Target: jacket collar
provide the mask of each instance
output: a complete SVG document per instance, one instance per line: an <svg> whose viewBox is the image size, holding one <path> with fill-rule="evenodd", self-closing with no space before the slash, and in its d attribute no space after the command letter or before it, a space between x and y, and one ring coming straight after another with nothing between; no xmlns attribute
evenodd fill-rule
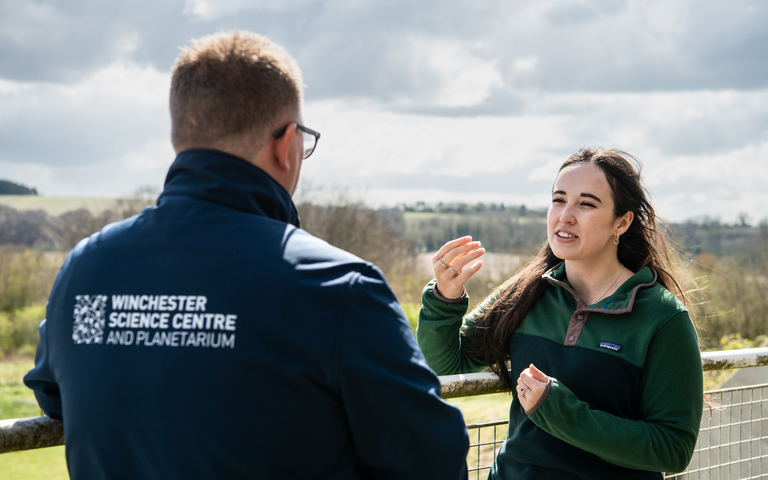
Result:
<svg viewBox="0 0 768 480"><path fill-rule="evenodd" d="M297 210L287 190L263 170L243 159L221 151L201 149L193 149L181 152L170 167L166 179L164 189L158 200L158 206L172 196L183 196L220 205L240 211L260 215L300 227L300 222Z"/></svg>
<svg viewBox="0 0 768 480"><path fill-rule="evenodd" d="M622 313L631 312L639 289L652 287L657 281L658 276L655 270L648 266L644 267L621 285L607 300L597 304L589 305L584 305L581 299L578 298L568 282L566 275L564 262L560 262L541 276L551 284L557 287L563 288L572 294L576 300L581 310L605 313Z"/></svg>

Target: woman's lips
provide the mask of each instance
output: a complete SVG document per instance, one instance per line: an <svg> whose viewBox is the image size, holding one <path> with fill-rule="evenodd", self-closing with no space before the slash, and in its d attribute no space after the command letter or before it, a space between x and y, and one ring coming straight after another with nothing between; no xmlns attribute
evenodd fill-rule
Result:
<svg viewBox="0 0 768 480"><path fill-rule="evenodd" d="M558 231L555 233L555 237L557 241L565 243L576 241L578 238L577 236L571 233L563 231Z"/></svg>

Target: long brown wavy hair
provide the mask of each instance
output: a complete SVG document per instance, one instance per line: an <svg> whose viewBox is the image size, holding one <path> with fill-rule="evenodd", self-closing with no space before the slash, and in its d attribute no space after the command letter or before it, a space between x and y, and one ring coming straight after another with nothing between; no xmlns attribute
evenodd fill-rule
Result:
<svg viewBox="0 0 768 480"><path fill-rule="evenodd" d="M635 215L628 230L622 235L617 254L619 262L635 273L647 265L651 267L658 273L658 281L681 300L694 316L688 296L678 280L680 277L673 258L675 252L668 244L661 228L666 229L665 225L656 215L640 176L642 165L638 159L622 150L581 148L563 163L558 172L571 165L591 163L602 169L611 188L615 219L630 211ZM538 254L526 266L496 289L499 295L478 320L475 338L470 339L467 354L483 356L490 369L499 377L507 391L513 390L515 385L510 376L506 362L509 354L509 338L544 292L549 283L541 277L544 273L562 261L552 253L549 243L545 242Z"/></svg>

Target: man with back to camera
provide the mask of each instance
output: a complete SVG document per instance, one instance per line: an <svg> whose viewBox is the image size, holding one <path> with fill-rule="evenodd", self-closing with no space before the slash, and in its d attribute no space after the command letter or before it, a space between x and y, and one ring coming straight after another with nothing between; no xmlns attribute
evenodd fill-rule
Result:
<svg viewBox="0 0 768 480"><path fill-rule="evenodd" d="M359 479L375 478L452 479L465 477L468 440L461 412L440 400L438 379L427 366L394 295L377 267L301 231L292 198L303 160L311 154L320 135L301 124L302 80L298 64L279 46L259 35L235 31L192 40L174 64L170 97L173 145L177 155L156 206L82 240L67 258L51 292L33 370L24 377L46 415L64 421L68 470L73 479L308 478Z"/></svg>

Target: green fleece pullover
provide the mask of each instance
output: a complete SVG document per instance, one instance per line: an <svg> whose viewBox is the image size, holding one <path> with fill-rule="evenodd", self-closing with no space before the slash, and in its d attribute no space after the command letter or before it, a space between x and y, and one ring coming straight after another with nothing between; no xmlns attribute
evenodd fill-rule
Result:
<svg viewBox="0 0 768 480"><path fill-rule="evenodd" d="M663 478L662 472L680 472L689 462L697 439L703 405L703 378L696 331L685 308L678 299L657 282L656 272L646 266L624 283L614 294L591 305L584 304L570 287L565 276L565 267L562 263L544 274L550 285L509 340L512 381L532 363L553 379L547 396L536 410L526 413L515 395L512 399L508 436L488 477L495 479L585 479L606 478L637 479ZM433 291L434 279L423 291L417 338L429 364L439 375L477 372L487 368L482 358L467 355L462 346L483 331L476 328L477 322L496 297L490 297L461 321L469 303L468 297L454 304L438 300Z"/></svg>

